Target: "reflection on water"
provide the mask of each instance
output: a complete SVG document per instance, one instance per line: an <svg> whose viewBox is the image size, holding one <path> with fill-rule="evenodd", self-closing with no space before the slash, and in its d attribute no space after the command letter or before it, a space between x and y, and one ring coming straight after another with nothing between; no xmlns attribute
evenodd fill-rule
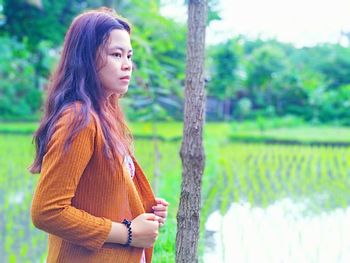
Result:
<svg viewBox="0 0 350 263"><path fill-rule="evenodd" d="M8 198L8 200L10 204L21 204L23 202L24 198L24 192L15 192L17 193L10 194Z"/></svg>
<svg viewBox="0 0 350 263"><path fill-rule="evenodd" d="M220 262L225 263L260 262L279 263L283 262L300 263L321 263L350 262L350 206L346 209L336 209L331 212L314 215L308 215L304 213L305 205L293 203L290 199L284 199L264 209L256 207L251 207L249 203L233 203L225 216L221 216L218 211L211 214L206 223L207 238L204 259L205 263Z"/></svg>

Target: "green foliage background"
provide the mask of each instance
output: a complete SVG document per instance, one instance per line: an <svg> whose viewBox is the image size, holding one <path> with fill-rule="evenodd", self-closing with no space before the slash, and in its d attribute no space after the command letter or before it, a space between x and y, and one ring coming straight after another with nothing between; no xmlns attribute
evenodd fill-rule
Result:
<svg viewBox="0 0 350 263"><path fill-rule="evenodd" d="M100 1L96 0L48 1L2 0L2 10L0 20L0 58L2 62L0 68L0 120L19 120L38 119L40 115L40 107L44 99L47 80L58 59L65 32L74 16L86 9L95 8L107 3L113 3L119 13L128 19L133 25L132 41L135 52L134 61L136 68L129 92L125 101L127 114L130 120L165 120L182 118L182 109L185 72L186 26L164 17L160 13L160 1L153 0L149 1L134 0L130 1ZM336 123L342 125L350 125L350 47L337 44L322 44L312 47L297 48L292 45L273 40L250 39L244 36L236 36L226 42L207 47L207 70L206 74L208 103L228 103L230 108L223 110L214 106L214 114L208 116L208 120L234 119L238 120L255 119L261 116L277 117L294 115L313 123ZM209 21L221 18L215 8L218 1L210 0ZM41 7L36 6L32 2L41 2Z"/></svg>

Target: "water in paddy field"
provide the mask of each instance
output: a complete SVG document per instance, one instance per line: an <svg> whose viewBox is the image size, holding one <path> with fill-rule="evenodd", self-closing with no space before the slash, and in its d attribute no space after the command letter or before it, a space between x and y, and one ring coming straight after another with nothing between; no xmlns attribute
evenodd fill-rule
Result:
<svg viewBox="0 0 350 263"><path fill-rule="evenodd" d="M290 263L350 263L350 207L311 215L304 213L305 205L301 203L295 203L288 199L284 199L265 208L253 207L248 203L233 203L226 214L222 217L217 210L209 216L205 226L206 230L206 246L204 257L204 263L220 262L225 263Z"/></svg>

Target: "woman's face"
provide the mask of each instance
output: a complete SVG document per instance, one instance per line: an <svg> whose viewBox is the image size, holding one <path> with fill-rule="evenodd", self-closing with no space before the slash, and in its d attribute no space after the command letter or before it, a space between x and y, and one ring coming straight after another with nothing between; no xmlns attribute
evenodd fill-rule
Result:
<svg viewBox="0 0 350 263"><path fill-rule="evenodd" d="M124 30L115 29L110 32L109 38L107 42L106 50L101 52L101 56L97 57L98 75L100 80L103 88L107 91L107 95L109 96L113 94L123 95L127 92L132 71L132 48L129 33Z"/></svg>

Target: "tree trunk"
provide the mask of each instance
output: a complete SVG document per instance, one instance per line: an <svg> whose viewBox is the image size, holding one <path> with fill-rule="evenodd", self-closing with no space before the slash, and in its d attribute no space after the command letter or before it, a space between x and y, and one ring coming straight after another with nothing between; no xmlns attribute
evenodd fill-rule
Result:
<svg viewBox="0 0 350 263"><path fill-rule="evenodd" d="M204 65L205 43L205 30L207 15L207 4L206 0L189 0L188 9L187 57L184 115L184 122L183 139L180 154L183 168L182 175L181 195L177 218L176 255L176 263L191 262L198 262L197 250L199 237L201 192L201 184L205 160L203 145L203 130L205 115Z"/></svg>

